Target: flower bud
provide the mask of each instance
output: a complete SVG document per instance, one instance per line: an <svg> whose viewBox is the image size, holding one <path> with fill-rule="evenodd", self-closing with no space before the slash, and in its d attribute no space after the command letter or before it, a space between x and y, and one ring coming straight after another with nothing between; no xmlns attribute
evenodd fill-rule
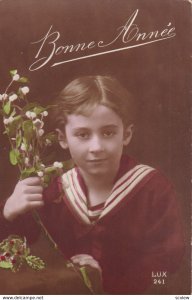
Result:
<svg viewBox="0 0 192 300"><path fill-rule="evenodd" d="M11 102L15 101L18 97L16 94L12 94L9 98L10 103Z"/></svg>
<svg viewBox="0 0 192 300"><path fill-rule="evenodd" d="M25 157L24 162L26 166L29 166L29 158L27 157Z"/></svg>
<svg viewBox="0 0 192 300"><path fill-rule="evenodd" d="M7 118L4 118L3 123L6 125L10 124L9 123L9 118L5 119Z"/></svg>
<svg viewBox="0 0 192 300"><path fill-rule="evenodd" d="M43 171L38 171L37 174L39 177L43 177L44 174Z"/></svg>
<svg viewBox="0 0 192 300"><path fill-rule="evenodd" d="M11 115L9 118L9 123L11 123L15 120L14 119Z"/></svg>
<svg viewBox="0 0 192 300"><path fill-rule="evenodd" d="M43 129L39 129L38 131L38 135L41 136L44 134L44 130Z"/></svg>
<svg viewBox="0 0 192 300"><path fill-rule="evenodd" d="M26 151L26 146L23 142L20 147L20 148L22 151Z"/></svg>
<svg viewBox="0 0 192 300"><path fill-rule="evenodd" d="M24 114L29 118L30 118L31 114L31 113L32 112L28 111Z"/></svg>
<svg viewBox="0 0 192 300"><path fill-rule="evenodd" d="M48 146L52 144L52 142L48 139L46 139L45 142L46 146Z"/></svg>
<svg viewBox="0 0 192 300"><path fill-rule="evenodd" d="M45 111L41 114L45 117L48 116L48 112L46 111Z"/></svg>
<svg viewBox="0 0 192 300"><path fill-rule="evenodd" d="M6 126L7 125L13 122L14 119L11 115L10 117L6 119L7 118L4 118L3 122Z"/></svg>
<svg viewBox="0 0 192 300"><path fill-rule="evenodd" d="M20 89L21 91L25 96L28 92L29 94L29 87L25 86L21 88Z"/></svg>
<svg viewBox="0 0 192 300"><path fill-rule="evenodd" d="M56 168L63 168L63 164L61 162L57 162L57 161L53 163L53 166Z"/></svg>
<svg viewBox="0 0 192 300"><path fill-rule="evenodd" d="M36 117L36 113L34 112L28 111L24 114L30 119L34 119Z"/></svg>
<svg viewBox="0 0 192 300"><path fill-rule="evenodd" d="M8 95L4 93L3 95L2 93L2 100L6 100L8 97Z"/></svg>
<svg viewBox="0 0 192 300"><path fill-rule="evenodd" d="M36 117L36 113L35 112L31 112L31 119L34 119Z"/></svg>
<svg viewBox="0 0 192 300"><path fill-rule="evenodd" d="M38 163L40 159L41 158L37 155L35 155L34 158L35 162Z"/></svg>
<svg viewBox="0 0 192 300"><path fill-rule="evenodd" d="M12 78L13 81L18 81L20 78L19 74L15 74Z"/></svg>
<svg viewBox="0 0 192 300"><path fill-rule="evenodd" d="M39 119L37 119L33 121L33 124L36 126L34 127L41 128L44 126L44 122Z"/></svg>

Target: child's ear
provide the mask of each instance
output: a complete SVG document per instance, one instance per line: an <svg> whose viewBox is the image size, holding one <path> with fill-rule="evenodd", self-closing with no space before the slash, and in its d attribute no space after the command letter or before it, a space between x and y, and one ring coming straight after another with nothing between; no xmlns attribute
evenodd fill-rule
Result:
<svg viewBox="0 0 192 300"><path fill-rule="evenodd" d="M58 140L60 145L63 149L67 149L68 147L68 145L65 133L59 129L56 129L56 131L58 135Z"/></svg>
<svg viewBox="0 0 192 300"><path fill-rule="evenodd" d="M132 138L133 132L133 124L132 124L128 126L124 129L124 136L123 145L126 146L129 144Z"/></svg>

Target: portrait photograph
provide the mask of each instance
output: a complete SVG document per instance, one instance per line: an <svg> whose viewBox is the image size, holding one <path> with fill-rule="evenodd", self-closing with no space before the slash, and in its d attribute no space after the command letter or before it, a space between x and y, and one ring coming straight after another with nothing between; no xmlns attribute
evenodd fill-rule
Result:
<svg viewBox="0 0 192 300"><path fill-rule="evenodd" d="M191 35L191 0L0 0L0 291L0 295L16 295L17 299L25 299L24 295L37 295L35 299L46 299L46 295L157 295L191 295L191 78L190 57Z"/></svg>

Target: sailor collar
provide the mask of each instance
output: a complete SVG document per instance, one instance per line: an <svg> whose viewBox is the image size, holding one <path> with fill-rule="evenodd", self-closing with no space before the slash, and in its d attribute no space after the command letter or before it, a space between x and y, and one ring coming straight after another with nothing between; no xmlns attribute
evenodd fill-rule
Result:
<svg viewBox="0 0 192 300"><path fill-rule="evenodd" d="M139 188L140 184L144 181L148 181L155 169L149 166L141 164L137 164L126 172L119 178L117 179L109 196L106 200L102 209L96 210L89 209L87 203L88 203L86 194L84 186L82 182L79 177L78 170L76 167L63 174L61 177L61 182L64 193L64 200L66 204L69 208L75 217L82 223L89 225L93 224L93 218L98 215L98 220L102 219L112 211L129 196L130 193Z"/></svg>

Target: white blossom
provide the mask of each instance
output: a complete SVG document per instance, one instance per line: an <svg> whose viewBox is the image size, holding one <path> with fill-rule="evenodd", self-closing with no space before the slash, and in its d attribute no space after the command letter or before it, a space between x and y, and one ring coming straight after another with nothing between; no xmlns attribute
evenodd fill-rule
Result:
<svg viewBox="0 0 192 300"><path fill-rule="evenodd" d="M44 130L43 129L39 129L38 131L38 135L41 136L44 134Z"/></svg>
<svg viewBox="0 0 192 300"><path fill-rule="evenodd" d="M11 116L8 118L4 118L3 122L6 126L7 125L13 122L14 118Z"/></svg>
<svg viewBox="0 0 192 300"><path fill-rule="evenodd" d="M45 168L45 165L41 163L40 166L43 168Z"/></svg>
<svg viewBox="0 0 192 300"><path fill-rule="evenodd" d="M6 125L10 124L9 123L9 119L8 118L4 118L3 123Z"/></svg>
<svg viewBox="0 0 192 300"><path fill-rule="evenodd" d="M20 88L21 91L25 96L28 92L29 94L29 87L27 86L23 86L25 87Z"/></svg>
<svg viewBox="0 0 192 300"><path fill-rule="evenodd" d="M29 146L28 150L31 151L33 150L32 145L29 145Z"/></svg>
<svg viewBox="0 0 192 300"><path fill-rule="evenodd" d="M39 162L40 158L37 154L36 156L35 154L34 159L36 163Z"/></svg>
<svg viewBox="0 0 192 300"><path fill-rule="evenodd" d="M35 112L31 112L31 119L37 118L35 117L37 116Z"/></svg>
<svg viewBox="0 0 192 300"><path fill-rule="evenodd" d="M26 151L26 146L23 142L20 147L20 148L22 151Z"/></svg>
<svg viewBox="0 0 192 300"><path fill-rule="evenodd" d="M9 98L10 103L11 102L15 101L18 97L16 94L12 94Z"/></svg>
<svg viewBox="0 0 192 300"><path fill-rule="evenodd" d="M29 164L29 158L27 157L26 156L24 161L26 166L30 165Z"/></svg>
<svg viewBox="0 0 192 300"><path fill-rule="evenodd" d="M29 119L33 119L37 116L35 112L27 111L25 114Z"/></svg>
<svg viewBox="0 0 192 300"><path fill-rule="evenodd" d="M32 112L28 111L24 114L29 118L30 118L31 114L31 113Z"/></svg>
<svg viewBox="0 0 192 300"><path fill-rule="evenodd" d="M4 100L3 99L3 95L1 93L0 95L0 101Z"/></svg>
<svg viewBox="0 0 192 300"><path fill-rule="evenodd" d="M44 175L43 171L38 171L37 174L39 177L43 177Z"/></svg>
<svg viewBox="0 0 192 300"><path fill-rule="evenodd" d="M46 145L48 146L52 144L52 142L48 139L46 139L45 142Z"/></svg>
<svg viewBox="0 0 192 300"><path fill-rule="evenodd" d="M63 164L61 162L57 162L57 161L53 163L53 166L56 168L63 168Z"/></svg>
<svg viewBox="0 0 192 300"><path fill-rule="evenodd" d="M44 122L39 119L35 119L33 122L33 124L36 126L34 127L41 128L44 126Z"/></svg>
<svg viewBox="0 0 192 300"><path fill-rule="evenodd" d="M48 117L48 113L49 112L46 111L42 112L42 116L46 117L47 115Z"/></svg>
<svg viewBox="0 0 192 300"><path fill-rule="evenodd" d="M18 81L20 78L19 74L15 74L12 78L13 81Z"/></svg>
<svg viewBox="0 0 192 300"><path fill-rule="evenodd" d="M2 93L2 100L6 100L8 96L5 92L3 95Z"/></svg>

